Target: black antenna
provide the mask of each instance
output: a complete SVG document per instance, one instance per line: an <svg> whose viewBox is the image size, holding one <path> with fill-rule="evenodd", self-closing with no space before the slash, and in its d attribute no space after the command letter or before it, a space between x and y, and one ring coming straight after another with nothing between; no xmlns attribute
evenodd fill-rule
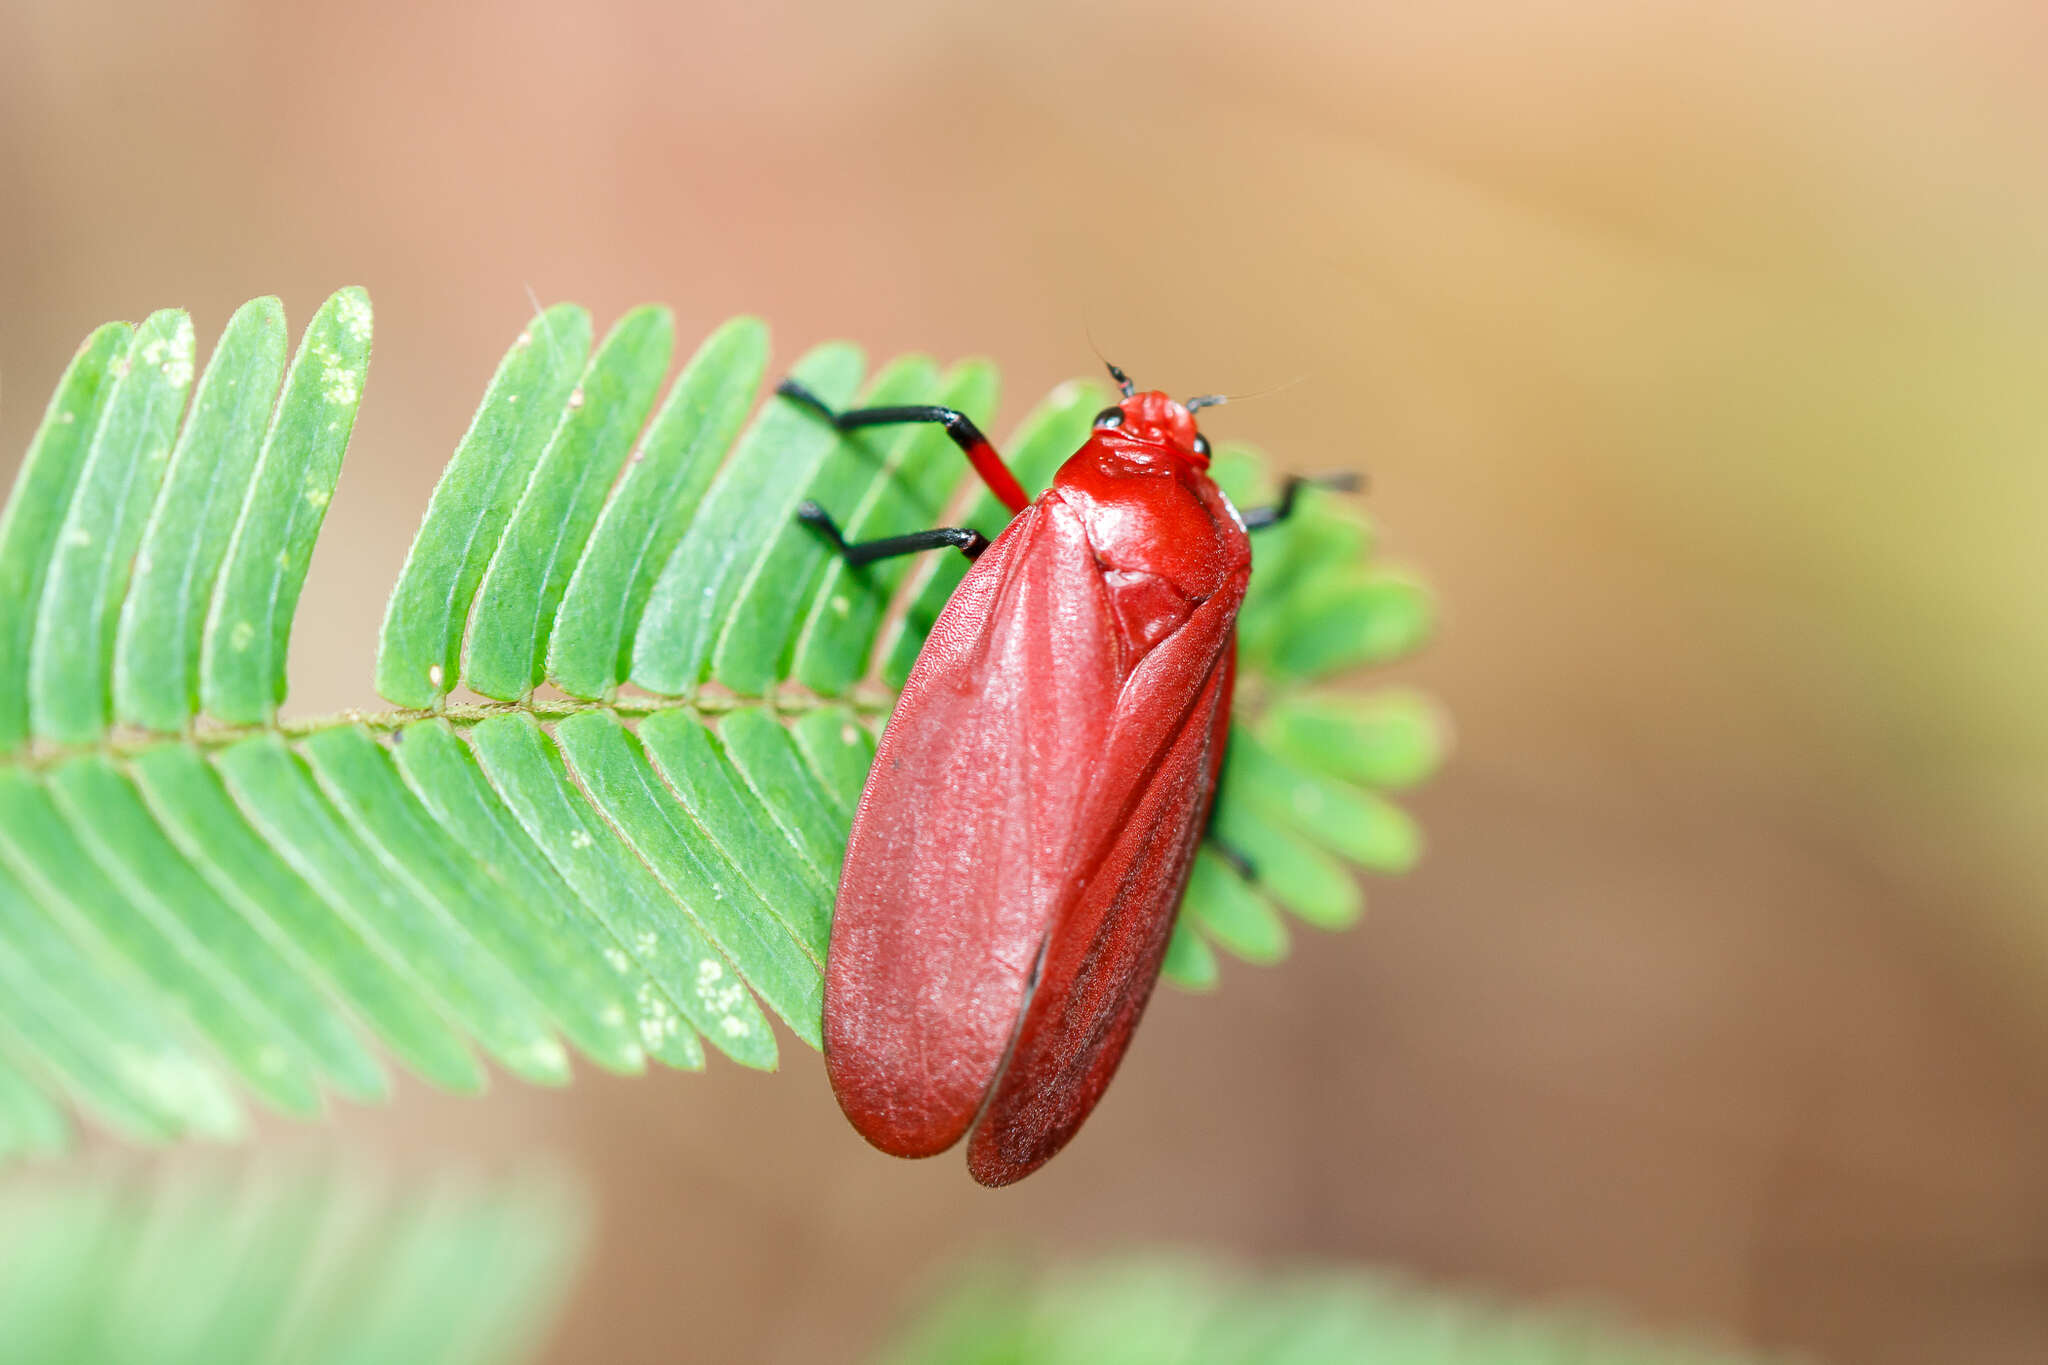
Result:
<svg viewBox="0 0 2048 1365"><path fill-rule="evenodd" d="M1117 365L1104 361L1113 378L1120 388L1122 396L1126 398L1132 397L1135 392L1135 385L1125 373Z"/></svg>
<svg viewBox="0 0 2048 1365"><path fill-rule="evenodd" d="M1192 413L1205 407L1220 406L1228 401L1227 395L1219 394L1212 394L1189 398L1183 405L1188 412Z"/></svg>

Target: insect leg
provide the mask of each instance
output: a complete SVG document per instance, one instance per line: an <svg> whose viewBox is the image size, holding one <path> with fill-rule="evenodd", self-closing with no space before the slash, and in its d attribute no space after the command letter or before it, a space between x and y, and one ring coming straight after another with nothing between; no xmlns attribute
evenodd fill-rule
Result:
<svg viewBox="0 0 2048 1365"><path fill-rule="evenodd" d="M1244 852L1226 840L1218 831L1218 815L1221 808L1225 777L1235 745L1233 740L1227 740L1214 769L1213 778L1214 787L1204 823L1202 842L1246 882L1257 884L1259 879L1256 865Z"/></svg>
<svg viewBox="0 0 2048 1365"><path fill-rule="evenodd" d="M815 411L842 432L866 426L912 423L940 423L996 497L1015 515L1030 503L1029 497L983 433L962 411L937 405L889 406L835 411L796 379L786 378L777 385L777 393Z"/></svg>
<svg viewBox="0 0 2048 1365"><path fill-rule="evenodd" d="M839 528L824 508L814 501L806 500L797 508L798 519L817 530L850 566L857 568L880 559L943 548L957 548L970 560L979 556L989 543L986 537L971 528L941 528L848 544Z"/></svg>
<svg viewBox="0 0 2048 1365"><path fill-rule="evenodd" d="M1256 884L1259 880L1257 867L1248 856L1215 833L1212 819L1210 828L1205 834L1205 843L1241 878L1247 882Z"/></svg>
<svg viewBox="0 0 2048 1365"><path fill-rule="evenodd" d="M1254 530L1278 524L1293 514L1299 490L1304 486L1319 486L1344 491L1356 491L1363 483L1361 476L1351 471L1341 471L1328 474L1312 476L1288 475L1282 485L1279 499L1274 505L1250 509L1241 513L1246 530Z"/></svg>

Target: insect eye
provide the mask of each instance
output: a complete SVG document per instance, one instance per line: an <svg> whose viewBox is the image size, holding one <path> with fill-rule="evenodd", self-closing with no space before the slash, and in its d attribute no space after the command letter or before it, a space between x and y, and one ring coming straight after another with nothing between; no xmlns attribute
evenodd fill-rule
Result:
<svg viewBox="0 0 2048 1365"><path fill-rule="evenodd" d="M1096 415L1092 424L1097 427L1119 427L1124 424L1125 415L1120 406L1112 406L1104 409Z"/></svg>
<svg viewBox="0 0 2048 1365"><path fill-rule="evenodd" d="M1192 446L1193 451L1198 455L1207 458L1211 453L1211 445L1205 436L1198 434L1194 439Z"/></svg>

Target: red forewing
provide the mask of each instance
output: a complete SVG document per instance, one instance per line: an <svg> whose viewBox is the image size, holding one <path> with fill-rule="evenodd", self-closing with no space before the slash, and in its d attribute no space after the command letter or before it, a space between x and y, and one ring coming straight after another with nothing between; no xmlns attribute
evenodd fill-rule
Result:
<svg viewBox="0 0 2048 1365"><path fill-rule="evenodd" d="M1083 820L1101 819L1109 844L1051 925L1039 982L1027 1006L1014 1048L968 1148L969 1171L985 1185L1009 1184L1030 1173L1059 1151L1080 1127L1114 1074L1156 981L1213 792L1214 761L1227 739L1232 679L1230 625L1206 606L1146 663L1172 650L1177 667L1195 669L1205 649L1211 665L1177 728L1141 710L1164 699L1141 685L1125 688L1136 704L1119 717L1119 740L1133 729L1164 740L1149 762L1149 780L1141 784L1099 779ZM1215 659L1221 627L1223 659ZM1126 754L1138 744L1118 744Z"/></svg>

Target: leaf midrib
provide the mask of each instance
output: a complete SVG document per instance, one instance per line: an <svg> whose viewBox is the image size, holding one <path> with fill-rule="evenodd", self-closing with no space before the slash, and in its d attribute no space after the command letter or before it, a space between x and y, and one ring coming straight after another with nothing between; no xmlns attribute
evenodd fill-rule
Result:
<svg viewBox="0 0 2048 1365"><path fill-rule="evenodd" d="M728 695L708 688L694 696L670 698L636 694L607 700L561 699L466 703L438 708L351 709L318 716L241 725L202 721L178 734L116 726L96 742L67 745L38 740L0 758L0 770L39 772L83 756L125 758L176 743L209 753L261 736L278 736L292 742L339 727L358 726L380 733L392 733L423 720L440 719L462 729L508 713L525 715L547 725L590 711L608 711L629 720L676 710L711 719L740 710L761 710L780 720L834 707L850 708L866 719L885 716L894 708L896 692L866 686L839 697L828 697L792 688L761 698Z"/></svg>

